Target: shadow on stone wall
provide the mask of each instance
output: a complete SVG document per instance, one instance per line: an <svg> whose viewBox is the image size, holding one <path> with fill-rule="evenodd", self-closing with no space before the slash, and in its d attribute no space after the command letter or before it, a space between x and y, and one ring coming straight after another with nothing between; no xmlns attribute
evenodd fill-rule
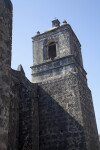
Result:
<svg viewBox="0 0 100 150"><path fill-rule="evenodd" d="M25 74L19 71L12 70L12 98L10 104L10 109L9 128L9 139L8 150L31 150L34 148L36 149L34 150L38 150L39 141L38 140L39 129L38 128L38 113L37 94L37 86L36 84L32 84L25 76Z"/></svg>
<svg viewBox="0 0 100 150"><path fill-rule="evenodd" d="M61 104L59 100L58 103L56 97L54 98L51 96L53 92L53 88L47 92L42 88L44 88L43 85L39 85L38 87L39 99L39 137L39 150L78 150L84 150L88 149L86 147L84 131L83 127L70 115L70 108L68 113L67 110L68 108L65 109L63 103ZM48 88L48 84L46 88L46 91ZM67 100L67 97L66 98Z"/></svg>

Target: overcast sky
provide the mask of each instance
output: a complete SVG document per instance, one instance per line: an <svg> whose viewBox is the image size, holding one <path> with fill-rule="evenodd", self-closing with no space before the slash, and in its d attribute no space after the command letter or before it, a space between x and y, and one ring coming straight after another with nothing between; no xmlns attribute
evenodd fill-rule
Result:
<svg viewBox="0 0 100 150"><path fill-rule="evenodd" d="M100 0L12 0L13 6L13 34L12 55L12 67L13 69L17 69L18 65L22 64L23 67L25 72L28 79L31 80L31 71L30 66L34 65L33 64L32 44L32 40L31 37L35 35L38 30L42 33L46 30L51 27L51 21L56 18L55 17L59 19L62 25L63 20L67 19L66 20L72 27L80 42L82 46L82 52L84 67L86 71L88 74L87 76L89 88L90 88L92 92L93 100L95 111L97 123L99 134L100 132Z"/></svg>

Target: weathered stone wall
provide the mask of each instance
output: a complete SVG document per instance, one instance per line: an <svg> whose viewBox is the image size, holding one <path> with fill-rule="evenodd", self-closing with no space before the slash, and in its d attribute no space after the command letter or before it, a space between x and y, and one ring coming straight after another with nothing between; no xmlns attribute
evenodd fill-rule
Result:
<svg viewBox="0 0 100 150"><path fill-rule="evenodd" d="M62 77L58 79L55 79L39 84L38 90L39 98L39 149L42 150L67 150L86 150L86 142L84 132L82 115L80 101L78 84L77 75L78 74L72 73L64 77Z"/></svg>
<svg viewBox="0 0 100 150"><path fill-rule="evenodd" d="M5 150L7 149L8 139L8 132L9 114L9 108L11 92L10 84L11 82L11 50L12 32L12 5L10 1L11 0L0 0L0 150Z"/></svg>
<svg viewBox="0 0 100 150"><path fill-rule="evenodd" d="M57 59L53 61L49 61L48 63L44 63L41 65L33 66L32 68L33 72L32 76L33 74L33 82L37 83L46 81L51 80L55 78L58 78L64 76L69 72L73 70L74 70L74 66L75 60L73 56L71 55L58 59Z"/></svg>
<svg viewBox="0 0 100 150"><path fill-rule="evenodd" d="M97 128L96 123L94 110L92 98L90 89L88 87L86 80L85 81L83 75L79 73L78 76L79 94L80 93L79 95L80 99L82 113L83 121L83 125L85 133L87 148L89 150L99 150L99 145L98 141L99 141Z"/></svg>
<svg viewBox="0 0 100 150"><path fill-rule="evenodd" d="M87 83L86 79L81 72L76 69L76 74L75 72L69 73L66 77L62 77L57 79L53 79L46 82L40 83L38 88L39 100L39 148L40 150L51 149L67 149L88 150L99 150L98 134L97 129L94 111L91 93L87 85Z"/></svg>
<svg viewBox="0 0 100 150"><path fill-rule="evenodd" d="M24 73L20 71L16 71L12 70L12 85L11 83L12 91L12 96L10 104L10 111L9 130L9 139L8 150L34 150L32 149L38 150L39 146L39 128L38 115L38 111L37 92L37 85L35 84L30 83L28 79L26 78Z"/></svg>
<svg viewBox="0 0 100 150"><path fill-rule="evenodd" d="M77 66L79 70L83 73L84 76L86 76L86 72L85 71L81 65L78 65L78 61L75 57L74 55L69 55L67 56L53 60L52 62L52 60L48 62L43 63L39 65L36 65L30 68L32 68L32 74L33 78L32 78L34 83L45 82L43 81L53 80L51 79L62 77L67 75L69 73L67 72L75 71L75 65Z"/></svg>
<svg viewBox="0 0 100 150"><path fill-rule="evenodd" d="M81 50L81 45L76 37L74 32L71 30L70 31L70 44L71 50L71 54L73 54L78 64L82 66L83 68L83 64Z"/></svg>

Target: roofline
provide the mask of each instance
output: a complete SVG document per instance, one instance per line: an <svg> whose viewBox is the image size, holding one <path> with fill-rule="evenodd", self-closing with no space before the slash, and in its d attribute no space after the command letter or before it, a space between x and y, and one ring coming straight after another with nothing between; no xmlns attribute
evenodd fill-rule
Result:
<svg viewBox="0 0 100 150"><path fill-rule="evenodd" d="M45 32L44 32L39 35L35 35L37 36L32 37L33 43L36 39L37 42L38 38L40 38L42 36L47 34L51 32L54 32L60 29L65 29L67 26L67 29L69 29L77 40L78 44L79 42L80 48L81 46L80 41L78 39L72 28L69 24L64 24L66 25L62 25L58 27L53 29L51 27L52 30Z"/></svg>

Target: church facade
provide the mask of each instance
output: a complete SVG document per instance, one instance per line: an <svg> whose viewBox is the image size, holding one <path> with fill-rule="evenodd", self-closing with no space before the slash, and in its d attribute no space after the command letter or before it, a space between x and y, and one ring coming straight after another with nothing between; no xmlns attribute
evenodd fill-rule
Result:
<svg viewBox="0 0 100 150"><path fill-rule="evenodd" d="M0 149L3 150L99 150L99 141L94 111L91 93L90 89L88 88L86 75L88 75L84 69L81 51L81 45L70 25L64 20L62 26L58 19L53 20L51 29L48 30L41 34L37 31L37 35L32 38L33 42L33 66L31 67L32 71L32 84L25 76L24 70L20 64L17 70L18 71L11 69L11 56L12 34L12 5L10 0L1 0L0 3Z"/></svg>

